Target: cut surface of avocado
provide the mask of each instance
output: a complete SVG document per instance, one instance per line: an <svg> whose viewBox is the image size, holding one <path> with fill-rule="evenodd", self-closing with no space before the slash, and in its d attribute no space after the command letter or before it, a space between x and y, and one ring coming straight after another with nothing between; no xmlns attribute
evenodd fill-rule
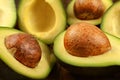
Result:
<svg viewBox="0 0 120 80"><path fill-rule="evenodd" d="M36 36L42 40L44 42L48 44L52 43L55 37L61 32L65 29L66 23L66 17L61 0L29 0L31 1L27 0L21 0L21 1L19 8L18 15L19 13L19 25L20 29L24 31L32 34Z"/></svg>
<svg viewBox="0 0 120 80"><path fill-rule="evenodd" d="M12 54L8 51L4 43L5 37L13 34L21 33L22 32L14 29L4 28L0 28L0 35L1 33L0 38L1 41L0 42L1 47L0 45L0 59L14 71L21 75L25 76L29 78L38 79L42 79L47 77L52 69L53 64L54 66L55 59L53 55L50 51L48 47L42 42L38 40L40 47L41 45L42 54L41 59L38 63L38 65L34 68L30 68L22 64L14 58Z"/></svg>
<svg viewBox="0 0 120 80"><path fill-rule="evenodd" d="M54 44L54 53L57 58L64 63L67 64L78 67L103 67L107 66L120 65L120 59L119 61L120 57L119 59L120 55L120 51L119 53L120 49L120 39L109 34L105 33L107 36L111 44L112 48L110 51L106 52L103 54L95 56L83 57L77 57L72 55L67 52L64 46L64 38L65 32L62 33L55 39ZM60 49L62 50L59 50Z"/></svg>
<svg viewBox="0 0 120 80"><path fill-rule="evenodd" d="M90 20L84 20L78 19L75 15L74 10L74 6L73 8L75 1L76 0L71 0L71 1L68 6L67 9L68 20L67 18L68 25L69 23L70 25L74 23L81 22L83 21L86 22L90 23L94 25L97 25L101 23L101 18ZM113 4L112 0L102 0L103 3L105 7L105 11Z"/></svg>
<svg viewBox="0 0 120 80"><path fill-rule="evenodd" d="M16 12L15 1L13 0L3 0L5 1L1 0L0 1L0 26L7 27L5 26L10 27L12 27L10 28L14 27L14 26L16 22Z"/></svg>
<svg viewBox="0 0 120 80"><path fill-rule="evenodd" d="M106 32L118 37L120 37L120 9L119 4L120 6L120 1L119 1L115 3L107 10L109 11L106 11L105 16L104 14L103 19L101 25L101 29Z"/></svg>

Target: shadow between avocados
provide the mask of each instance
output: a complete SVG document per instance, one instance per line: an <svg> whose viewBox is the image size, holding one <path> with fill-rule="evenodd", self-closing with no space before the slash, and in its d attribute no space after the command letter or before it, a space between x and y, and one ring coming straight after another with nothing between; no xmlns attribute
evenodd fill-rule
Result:
<svg viewBox="0 0 120 80"><path fill-rule="evenodd" d="M55 58L51 52L50 51L47 45L42 42L36 38L41 48L42 52L41 60L39 61L37 66L34 68L30 68L26 66L25 66L15 59L12 54L8 51L4 43L5 41L5 37L9 36L10 35L20 33L24 33L20 31L15 29L7 28L0 27L0 41L1 39L0 43L1 47L0 45L0 77L1 77L5 80L21 80L26 79L28 80L29 78L32 79L45 79L49 74L50 73L55 62Z"/></svg>
<svg viewBox="0 0 120 80"><path fill-rule="evenodd" d="M54 49L54 53L59 63L68 70L72 73L78 75L82 75L86 76L84 75L93 76L103 76L112 74L119 73L120 69L120 59L119 61L120 52L119 54L120 48L120 42L119 38L113 36L107 33L104 34L108 37L108 38L111 44L112 48L110 51L106 52L103 54L95 56L85 57L79 57L73 56L66 52L68 51L65 50L64 43L64 36L66 31L65 31L62 33L55 39L53 49ZM60 49L62 50L59 50Z"/></svg>

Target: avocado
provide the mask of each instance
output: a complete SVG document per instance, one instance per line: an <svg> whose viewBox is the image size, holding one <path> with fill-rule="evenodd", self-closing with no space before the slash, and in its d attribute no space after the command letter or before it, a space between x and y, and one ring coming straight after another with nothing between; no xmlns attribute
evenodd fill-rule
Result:
<svg viewBox="0 0 120 80"><path fill-rule="evenodd" d="M0 74L1 74L3 79L6 80L24 80L22 79L27 78L27 80L30 78L31 79L43 79L47 77L51 71L53 66L55 62L55 58L50 50L47 45L42 42L43 41L37 40L41 48L42 54L40 61L39 61L37 66L35 68L31 68L24 65L14 58L6 47L5 44L5 38L10 35L20 33L25 33L18 30L10 28L1 27L0 30L0 41L1 39L0 43L1 47L0 45Z"/></svg>
<svg viewBox="0 0 120 80"><path fill-rule="evenodd" d="M6 1L0 0L0 26L7 27L5 26L12 28L15 26L16 20L16 16L17 18L16 14L16 10L15 1L13 0L4 0Z"/></svg>
<svg viewBox="0 0 120 80"><path fill-rule="evenodd" d="M108 51L103 54L97 55L95 56L81 57L74 56L68 53L64 46L64 36L66 32L65 30L64 32L63 32L55 39L53 48L54 52L55 55L58 61L61 65L62 66L74 74L79 75L97 76L102 76L110 74L113 74L119 72L120 70L119 65L120 67L120 59L119 61L120 52L119 54L120 48L120 39L107 33L104 34L108 37L108 38L110 42L112 49ZM59 50L60 49L62 50Z"/></svg>
<svg viewBox="0 0 120 80"><path fill-rule="evenodd" d="M67 9L67 16L68 14L67 18L68 17L67 21L70 26L71 24L84 21L92 24L97 25L101 23L101 17L97 19L83 20L85 19L78 19L75 15L74 8L74 4L76 0L70 0L72 1L68 4ZM104 13L113 3L112 0L102 0L103 4L105 8L105 9Z"/></svg>
<svg viewBox="0 0 120 80"><path fill-rule="evenodd" d="M120 23L119 21L120 19L119 20L120 15L119 13L120 9L119 4L120 6L120 1L118 1L112 5L105 13L103 17L102 22L100 26L101 30L105 31L106 32L115 36L120 37L120 33L119 31L120 27L119 29Z"/></svg>
<svg viewBox="0 0 120 80"><path fill-rule="evenodd" d="M18 25L19 23L19 28L25 32L29 33L34 35L44 42L44 43L49 44L53 43L54 40L57 35L65 29L66 25L66 16L63 5L61 0L29 0L31 1L27 0L21 0L21 1L18 8L18 14L19 20L17 21L19 21Z"/></svg>

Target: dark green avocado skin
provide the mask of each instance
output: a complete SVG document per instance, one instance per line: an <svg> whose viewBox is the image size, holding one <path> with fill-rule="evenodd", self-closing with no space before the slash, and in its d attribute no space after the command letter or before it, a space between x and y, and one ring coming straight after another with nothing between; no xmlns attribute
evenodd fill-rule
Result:
<svg viewBox="0 0 120 80"><path fill-rule="evenodd" d="M66 63L62 62L58 59L57 58L58 63L64 68L74 75L80 77L80 76L83 77L87 77L85 76L90 77L110 77L108 76L112 77L117 75L120 74L120 66L115 65L111 66L101 67L79 67L70 65Z"/></svg>
<svg viewBox="0 0 120 80"><path fill-rule="evenodd" d="M1 60L0 61L0 80L31 80L17 73L10 68Z"/></svg>
<svg viewBox="0 0 120 80"><path fill-rule="evenodd" d="M0 80L41 80L41 79L32 79L19 74L14 71L10 68L9 69L9 65L8 67L1 59L0 61ZM46 80L47 79L43 79L42 80Z"/></svg>

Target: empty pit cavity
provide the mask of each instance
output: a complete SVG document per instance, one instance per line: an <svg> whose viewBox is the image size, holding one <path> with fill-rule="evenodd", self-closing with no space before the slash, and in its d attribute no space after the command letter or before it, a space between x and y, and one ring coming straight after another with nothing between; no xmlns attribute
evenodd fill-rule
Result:
<svg viewBox="0 0 120 80"><path fill-rule="evenodd" d="M35 1L32 6L30 10L31 10L30 16L31 15L30 17L32 26L32 30L39 32L46 32L53 28L55 23L55 14L53 8L46 2L44 1L46 0L35 0Z"/></svg>

